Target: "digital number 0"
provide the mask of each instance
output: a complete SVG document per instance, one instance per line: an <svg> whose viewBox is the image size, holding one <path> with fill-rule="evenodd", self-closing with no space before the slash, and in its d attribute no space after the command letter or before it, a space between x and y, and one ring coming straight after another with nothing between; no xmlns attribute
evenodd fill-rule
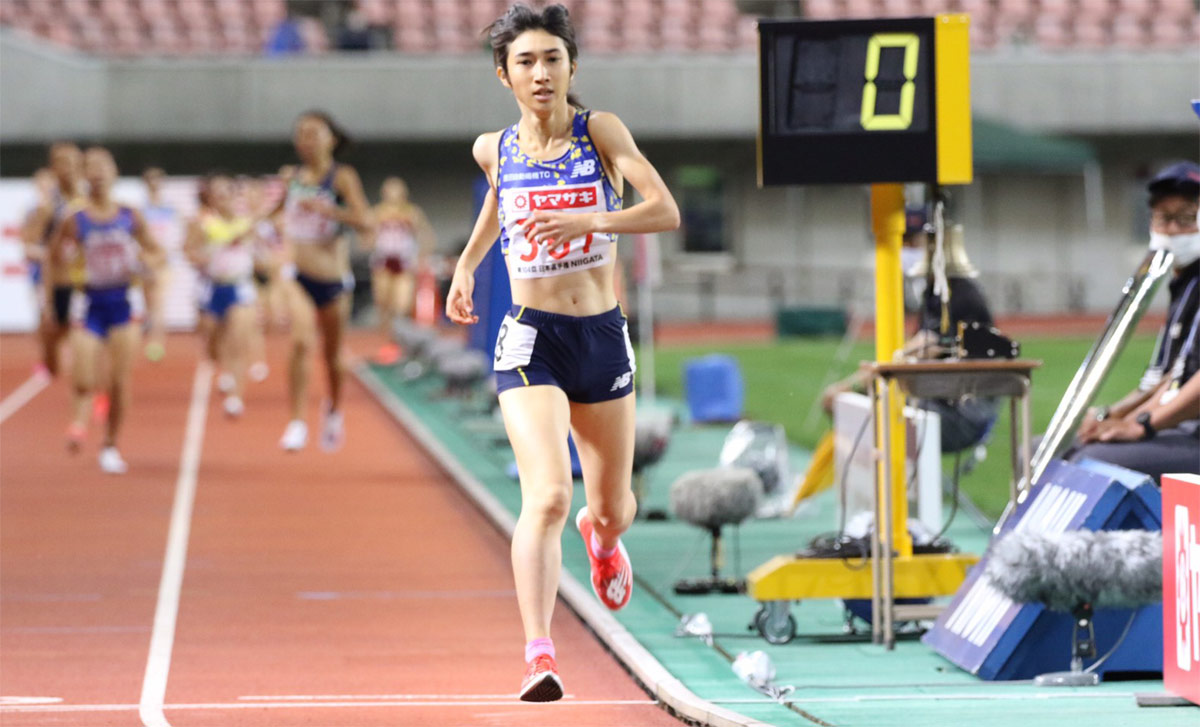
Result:
<svg viewBox="0 0 1200 727"><path fill-rule="evenodd" d="M865 75L860 118L862 127L866 130L903 130L911 126L915 92L914 80L917 73L919 42L919 37L912 33L877 33L870 38L867 49ZM906 79L901 89L899 112L895 114L876 114L877 89L875 82L879 69L880 56L882 48L904 48L903 74Z"/></svg>

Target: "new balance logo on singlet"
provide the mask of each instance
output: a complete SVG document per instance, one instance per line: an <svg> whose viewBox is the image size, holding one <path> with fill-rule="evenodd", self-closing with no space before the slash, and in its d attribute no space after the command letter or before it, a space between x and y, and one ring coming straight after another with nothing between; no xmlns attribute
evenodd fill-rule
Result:
<svg viewBox="0 0 1200 727"><path fill-rule="evenodd" d="M632 376L632 372L628 372L616 378L610 390L611 391L616 391L629 385Z"/></svg>
<svg viewBox="0 0 1200 727"><path fill-rule="evenodd" d="M589 176L594 174L596 169L596 163L594 159L587 159L576 163L575 162L570 175L571 177L584 176Z"/></svg>

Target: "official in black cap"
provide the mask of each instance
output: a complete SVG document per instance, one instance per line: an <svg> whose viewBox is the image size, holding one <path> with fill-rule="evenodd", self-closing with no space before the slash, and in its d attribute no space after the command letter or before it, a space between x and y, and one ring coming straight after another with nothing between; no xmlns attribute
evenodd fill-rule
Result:
<svg viewBox="0 0 1200 727"><path fill-rule="evenodd" d="M1200 207L1200 165L1183 161L1162 169L1147 184L1151 211L1150 248L1170 250L1174 255L1167 320L1160 332L1151 361L1137 388L1116 403L1090 409L1073 448L1067 454L1069 460L1087 457L1110 462L1160 479L1162 474L1176 472L1200 472L1200 376L1195 375L1200 368L1200 229L1197 218Z"/></svg>

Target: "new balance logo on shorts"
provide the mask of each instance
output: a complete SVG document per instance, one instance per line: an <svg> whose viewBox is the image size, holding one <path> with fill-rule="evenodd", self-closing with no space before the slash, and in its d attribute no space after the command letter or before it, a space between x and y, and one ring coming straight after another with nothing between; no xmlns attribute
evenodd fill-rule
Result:
<svg viewBox="0 0 1200 727"><path fill-rule="evenodd" d="M616 378L610 390L611 391L616 391L629 385L632 377L632 372L627 372Z"/></svg>

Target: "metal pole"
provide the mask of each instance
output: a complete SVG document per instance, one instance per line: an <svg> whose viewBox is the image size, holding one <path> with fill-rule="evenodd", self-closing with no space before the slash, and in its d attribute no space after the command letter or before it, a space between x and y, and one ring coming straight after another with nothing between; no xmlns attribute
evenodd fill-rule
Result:
<svg viewBox="0 0 1200 727"><path fill-rule="evenodd" d="M882 455L883 476L878 483L878 489L882 497L882 517L877 516L876 530L882 534L881 550L882 570L882 591L881 595L883 644L887 650L894 649L894 625L893 562L895 554L894 529L887 526L897 504L894 500L894 489L891 485L894 473L892 457L888 456L885 450L879 450ZM887 442L893 429L891 421L892 417L891 396L896 387L895 383L881 377L882 381L881 412L881 441Z"/></svg>
<svg viewBox="0 0 1200 727"><path fill-rule="evenodd" d="M1085 358L1066 391L1048 426L1037 450L1032 457L1030 483L1036 482L1052 459L1068 448L1084 415L1118 355L1124 348L1135 327L1147 308L1159 284L1171 267L1174 256L1165 250L1151 250L1125 285L1122 298L1110 316L1103 332Z"/></svg>
<svg viewBox="0 0 1200 727"><path fill-rule="evenodd" d="M883 536L879 523L885 522L882 497L883 481L879 473L878 460L872 498L874 516L876 525L870 537L870 551L873 583L871 605L872 643L880 645L883 641L882 616L882 575L883 571L880 541ZM869 395L871 403L871 412L877 432L872 432L878 441L883 438L877 433L881 420L880 394L877 375L873 374L869 380ZM879 450L875 450L877 461L880 456Z"/></svg>
<svg viewBox="0 0 1200 727"><path fill-rule="evenodd" d="M1018 398L1010 398L1009 402L1010 414L1010 458L1012 467L1010 481L1010 507L1015 507L1017 501L1019 484L1018 479L1024 468L1021 458L1026 454L1020 445L1018 403Z"/></svg>
<svg viewBox="0 0 1200 727"><path fill-rule="evenodd" d="M1023 488L1022 497L1028 490L1031 483L1031 423L1030 380L1026 377L1023 381L1023 389L1021 398L1022 438L1021 444L1022 454L1022 484Z"/></svg>

